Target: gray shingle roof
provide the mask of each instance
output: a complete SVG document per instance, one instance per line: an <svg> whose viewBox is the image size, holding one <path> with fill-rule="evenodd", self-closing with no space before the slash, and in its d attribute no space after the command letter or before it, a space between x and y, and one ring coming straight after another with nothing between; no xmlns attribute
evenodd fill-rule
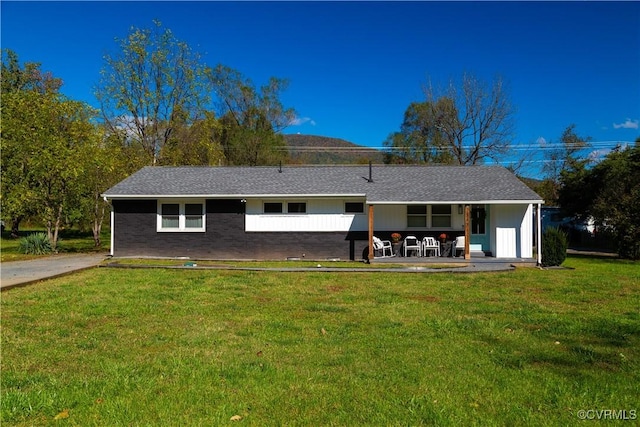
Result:
<svg viewBox="0 0 640 427"><path fill-rule="evenodd" d="M541 197L530 189L508 170L499 166L419 166L373 165L372 170L373 182L368 182L369 166L283 166L280 172L278 167L145 167L105 192L107 198L174 197L211 197L308 196L333 196L362 195L370 203L469 202L498 202L502 201L541 202Z"/></svg>

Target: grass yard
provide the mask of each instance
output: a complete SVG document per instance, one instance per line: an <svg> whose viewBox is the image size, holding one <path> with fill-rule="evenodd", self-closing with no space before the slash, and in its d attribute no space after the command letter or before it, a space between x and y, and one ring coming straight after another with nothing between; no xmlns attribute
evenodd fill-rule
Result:
<svg viewBox="0 0 640 427"><path fill-rule="evenodd" d="M102 230L101 237L101 246L96 248L94 242L91 231L83 232L73 229L69 230L62 230L60 236L58 244L58 252L63 253L80 253L103 252L108 252L110 241L109 229ZM45 232L45 229L33 228L21 230L19 238L12 238L10 230L5 230L0 239L0 261L4 262L34 259L41 257L36 255L29 255L21 253L19 249L20 239L32 233L41 232Z"/></svg>
<svg viewBox="0 0 640 427"><path fill-rule="evenodd" d="M617 260L572 257L564 263L574 269L558 270L519 269L508 273L464 274L427 274L225 271L221 270L95 269L2 293L2 326L1 425L60 425L97 426L138 425L187 426L242 425L350 426L429 425L456 426L581 425L580 411L615 410L617 416L640 417L640 274L639 264Z"/></svg>

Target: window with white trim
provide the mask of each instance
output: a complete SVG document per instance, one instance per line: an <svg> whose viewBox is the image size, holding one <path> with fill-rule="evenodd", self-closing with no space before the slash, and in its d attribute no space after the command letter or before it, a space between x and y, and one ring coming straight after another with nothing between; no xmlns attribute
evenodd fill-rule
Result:
<svg viewBox="0 0 640 427"><path fill-rule="evenodd" d="M158 212L157 231L162 232L166 231L177 232L201 232L205 231L205 204L201 201L190 201L178 202L173 201L169 202L158 202Z"/></svg>
<svg viewBox="0 0 640 427"><path fill-rule="evenodd" d="M307 202L263 202L263 213L268 214L302 214L307 213Z"/></svg>

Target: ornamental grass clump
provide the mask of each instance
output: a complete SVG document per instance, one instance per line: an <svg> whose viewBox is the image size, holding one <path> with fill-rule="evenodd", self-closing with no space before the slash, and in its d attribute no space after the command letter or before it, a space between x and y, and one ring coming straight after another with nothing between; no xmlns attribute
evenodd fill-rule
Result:
<svg viewBox="0 0 640 427"><path fill-rule="evenodd" d="M39 232L31 234L21 239L19 244L20 252L25 254L38 255L50 254L53 250L49 239L46 233Z"/></svg>
<svg viewBox="0 0 640 427"><path fill-rule="evenodd" d="M542 264L544 267L553 266L560 266L566 258L568 243L568 238L566 233L557 228L551 227L545 230L542 240Z"/></svg>

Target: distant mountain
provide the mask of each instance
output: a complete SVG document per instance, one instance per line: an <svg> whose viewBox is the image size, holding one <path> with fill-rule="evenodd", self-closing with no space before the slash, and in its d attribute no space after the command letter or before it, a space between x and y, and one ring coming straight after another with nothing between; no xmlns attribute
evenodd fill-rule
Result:
<svg viewBox="0 0 640 427"><path fill-rule="evenodd" d="M290 162L294 164L366 164L370 161L378 164L383 163L383 153L378 150L362 146L340 139L321 136L294 134L283 135L289 148Z"/></svg>

